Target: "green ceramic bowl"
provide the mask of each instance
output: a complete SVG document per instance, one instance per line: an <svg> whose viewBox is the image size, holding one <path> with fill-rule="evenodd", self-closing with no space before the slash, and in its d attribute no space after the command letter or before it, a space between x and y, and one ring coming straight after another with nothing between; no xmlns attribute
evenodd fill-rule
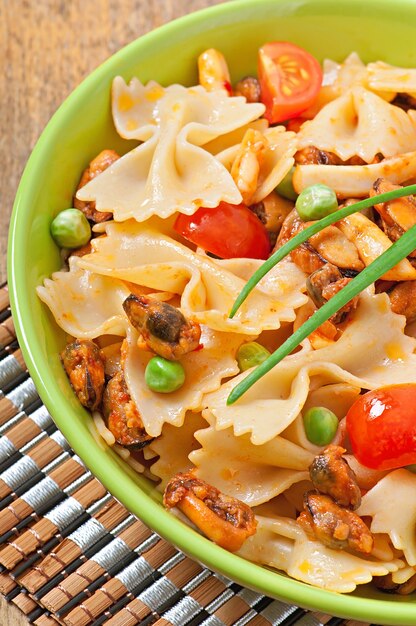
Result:
<svg viewBox="0 0 416 626"><path fill-rule="evenodd" d="M326 56L341 60L354 49L367 61L380 59L416 68L416 1L407 0L235 0L175 21L137 40L113 56L80 85L55 114L40 138L28 162L18 190L11 222L9 246L9 282L13 313L19 340L27 365L43 401L68 441L90 469L117 499L162 536L192 557L242 584L270 596L335 615L384 624L416 625L416 603L414 597L385 596L366 585L353 595L342 595L314 588L262 567L250 563L214 545L164 510L150 483L136 474L106 447L98 444L90 431L88 415L77 403L59 361L58 354L64 343L64 337L49 313L36 296L35 287L60 266L59 252L48 234L51 218L61 210L68 207L81 172L93 156L106 147L126 152L131 146L116 135L111 121L109 92L113 77L119 73L128 79L137 74L143 82L153 78L164 84L177 82L189 85L196 82L196 56L207 47L217 47L225 53L234 79L256 71L257 48L268 40L288 40L304 46L321 60Z"/></svg>

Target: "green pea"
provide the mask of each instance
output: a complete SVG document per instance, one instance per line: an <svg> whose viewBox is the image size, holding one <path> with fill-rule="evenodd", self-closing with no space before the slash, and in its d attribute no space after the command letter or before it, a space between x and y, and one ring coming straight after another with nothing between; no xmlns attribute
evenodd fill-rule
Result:
<svg viewBox="0 0 416 626"><path fill-rule="evenodd" d="M303 221L318 220L338 210L338 202L335 192L329 187L323 184L314 184L304 189L297 198L295 206L300 217Z"/></svg>
<svg viewBox="0 0 416 626"><path fill-rule="evenodd" d="M51 224L50 230L51 234L57 245L63 248L77 248L86 244L91 238L91 228L86 216L79 210L74 208L70 208L60 212L54 219Z"/></svg>
<svg viewBox="0 0 416 626"><path fill-rule="evenodd" d="M303 420L306 437L312 443L318 446L324 446L329 444L334 438L338 428L338 417L331 411L324 407L310 407L303 416Z"/></svg>
<svg viewBox="0 0 416 626"><path fill-rule="evenodd" d="M249 342L241 345L237 352L237 361L241 372L258 365L262 363L270 356L270 352L263 346L256 342Z"/></svg>
<svg viewBox="0 0 416 626"><path fill-rule="evenodd" d="M293 186L293 176L295 169L294 165L277 186L275 190L279 195L289 200L295 201L297 199L298 195L295 190Z"/></svg>
<svg viewBox="0 0 416 626"><path fill-rule="evenodd" d="M170 361L159 356L154 356L148 363L145 372L145 381L148 387L153 391L161 393L170 393L179 389L185 383L185 372L181 363L173 361Z"/></svg>

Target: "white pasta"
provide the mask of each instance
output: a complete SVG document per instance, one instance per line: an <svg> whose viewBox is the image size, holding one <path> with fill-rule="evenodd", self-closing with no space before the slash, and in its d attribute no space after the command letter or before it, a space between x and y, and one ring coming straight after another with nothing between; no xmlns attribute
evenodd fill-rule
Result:
<svg viewBox="0 0 416 626"><path fill-rule="evenodd" d="M107 236L94 240L94 253L83 257L78 262L79 266L94 273L121 279L152 288L181 294L181 309L185 315L216 330L255 335L266 329L279 328L279 321L293 321L295 316L294 309L304 303L306 299L302 292L304 288L304 274L288 261L275 268L263 283L263 287L254 289L249 305L244 305L233 320L228 317L232 305L245 282L240 277L225 269L220 270L217 263L208 257L195 254L192 250L155 230L140 224L130 222L122 224L109 223L106 228ZM260 263L253 260L244 260L253 271Z"/></svg>
<svg viewBox="0 0 416 626"><path fill-rule="evenodd" d="M415 534L416 518L416 476L405 469L399 469L390 473L379 481L363 498L361 506L357 513L361 515L368 515L372 516L371 530L376 533L388 533L395 548L402 550L409 565L416 566L416 538Z"/></svg>
<svg viewBox="0 0 416 626"><path fill-rule="evenodd" d="M383 90L387 92L400 93L416 94L416 69L412 68L404 68L391 65L384 62L379 61L377 62L368 64L367 68L368 74L368 83L372 90Z"/></svg>
<svg viewBox="0 0 416 626"><path fill-rule="evenodd" d="M127 320L121 304L131 291L121 281L101 275L91 273L79 268L79 257L71 257L70 262L70 271L55 272L50 279L45 279L44 285L37 288L38 295L49 307L53 314L58 325L66 331L69 335L80 338L94 338L104 334L125 335L127 326Z"/></svg>
<svg viewBox="0 0 416 626"><path fill-rule="evenodd" d="M215 207L223 200L235 204L241 203L241 195L226 168L203 147L206 143L246 125L261 116L264 111L264 104L248 104L243 97L230 98L223 90L208 92L201 87L186 88L176 84L166 88L152 82L145 86L136 78L128 85L119 76L113 82L113 115L116 127L121 136L128 139L138 139L143 143L123 156L104 172L79 190L76 196L82 200L96 201L97 209L112 212L118 222L134 217L138 221L143 221L155 214L165 219L177 211L192 215L200 206Z"/></svg>
<svg viewBox="0 0 416 626"><path fill-rule="evenodd" d="M311 389L302 410L304 414L310 407L324 407L335 413L339 420L343 419L360 392L360 388L346 383L336 383L317 387L316 389ZM296 444L302 448L316 454L322 449L313 444L307 439L303 423L303 417L300 413L297 418L288 426L284 432L284 437Z"/></svg>
<svg viewBox="0 0 416 626"><path fill-rule="evenodd" d="M326 383L343 382L366 389L402 382L416 382L416 369L415 340L403 334L405 319L392 313L385 293L374 297L364 293L356 315L339 340L326 348L311 350L306 342L303 351L286 358L261 379L235 405L227 406L226 401L231 389L248 374L243 373L205 398L206 405L216 422L216 428L221 429L232 427L237 436L250 432L252 442L259 445L271 440L289 426L301 411L307 397L311 378L319 375ZM377 317L377 326L372 322Z"/></svg>
<svg viewBox="0 0 416 626"><path fill-rule="evenodd" d="M396 94L395 90L384 90L383 86L372 80L371 72L372 64L365 65L356 52L352 52L341 64L328 58L323 61L323 75L322 86L316 101L303 115L308 119L314 117L321 108L331 101L337 98L356 86L363 87L372 91L382 98L387 101L391 101Z"/></svg>
<svg viewBox="0 0 416 626"><path fill-rule="evenodd" d="M212 537L248 531L244 543L217 543L254 562L283 571L299 581L346 594L375 577L390 575L386 582L412 585L416 570L416 475L404 468L386 470L366 468L356 450L351 423L363 392L390 385L416 382L416 263L411 254L305 339L301 345L256 382L232 405L226 404L231 390L251 373L246 362L272 352L353 276L380 256L414 221L412 201L351 215L313 237L269 271L257 284L232 319L229 315L236 298L264 261L253 258L234 258L245 235L244 219L262 234L266 248L278 247L303 226L289 188L279 185L295 164L292 184L297 193L317 182L332 187L339 199L368 197L378 177L399 185L416 180L416 108L412 109L416 95L416 69L398 68L379 61L365 65L354 52L342 63L325 60L323 84L313 104L287 125L271 125L262 117L266 106L228 95L225 89L208 92L204 87L162 86L153 81L144 86L136 77L128 84L118 76L112 87L112 115L118 135L139 144L101 172L91 167L82 177L91 179L77 191L77 200L92 202L85 211L93 221L94 208L112 213L112 220L94 225L90 247L70 255L67 267L47 278L37 292L69 339L61 358L73 389L83 405L93 408L89 427L99 447L111 446L119 461L151 481L182 521L194 506L191 526ZM201 207L208 208L210 219L222 201L238 206L243 200L266 228L243 207L235 209L241 217L230 228L193 238L177 226L190 215L189 230L207 227L191 216ZM324 160L315 149L332 153L341 161L362 159L362 165L334 165L296 164ZM236 252L227 258L216 257L219 238L236 238ZM210 533L215 517L219 516L221 532ZM330 423L311 423L316 414ZM353 492L348 512L344 494ZM183 507L181 497L196 488ZM179 489L179 502L170 496ZM329 441L338 448L326 449Z"/></svg>
<svg viewBox="0 0 416 626"><path fill-rule="evenodd" d="M373 576L380 576L396 571L403 566L403 561L397 558L386 561L366 559L341 551L329 548L316 541L310 541L295 521L287 518L269 518L257 516L258 526L256 534L248 539L238 553L245 558L287 571L289 575L299 580L337 592L352 592L358 584L363 584L369 582Z"/></svg>
<svg viewBox="0 0 416 626"><path fill-rule="evenodd" d="M190 459L197 468L197 476L216 486L222 491L245 502L251 506L255 506L267 501L288 489L293 483L309 479L307 469L313 459L312 454L282 437L277 437L262 446L254 446L246 435L236 439L231 429L216 431L213 426L196 432L195 437L202 447L190 453Z"/></svg>
<svg viewBox="0 0 416 626"><path fill-rule="evenodd" d="M152 465L152 473L160 479L159 489L163 490L171 477L180 472L184 472L193 468L194 466L189 456L193 450L200 446L193 434L208 425L200 414L188 412L181 427L176 427L169 424L164 425L161 436L153 441L149 447L154 454L159 457Z"/></svg>
<svg viewBox="0 0 416 626"><path fill-rule="evenodd" d="M235 375L239 371L235 357L236 350L243 341L241 335L226 333L215 333L207 327L202 327L201 341L204 348L187 354L181 359L185 372L187 384L176 391L168 394L162 394L151 391L145 384L145 369L153 354L139 348L137 344L138 334L132 328L128 331L124 370L125 377L131 396L137 407L147 433L153 437L160 436L164 422L181 427L187 410L198 411L202 408L204 395L219 388L222 379Z"/></svg>
<svg viewBox="0 0 416 626"><path fill-rule="evenodd" d="M320 149L334 153L344 161L354 156L360 156L366 163L370 163L379 152L385 157L392 157L406 152L410 152L416 149L416 127L411 118L401 109L388 103L377 95L361 87L355 87L327 105L319 112L313 120L304 123L297 137L299 148L314 146Z"/></svg>
<svg viewBox="0 0 416 626"><path fill-rule="evenodd" d="M102 439L110 446L114 446L115 442L115 438L113 434L106 426L102 416L98 411L95 411L92 416L95 428Z"/></svg>

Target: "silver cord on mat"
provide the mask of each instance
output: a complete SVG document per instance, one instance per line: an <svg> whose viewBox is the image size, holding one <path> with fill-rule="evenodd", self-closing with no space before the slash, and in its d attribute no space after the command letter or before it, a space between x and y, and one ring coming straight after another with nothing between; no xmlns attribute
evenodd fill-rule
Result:
<svg viewBox="0 0 416 626"><path fill-rule="evenodd" d="M24 456L1 474L0 473L0 478L13 492L30 478L38 473L39 473L39 468L33 459L29 456Z"/></svg>
<svg viewBox="0 0 416 626"><path fill-rule="evenodd" d="M21 375L24 371L16 358L12 353L4 358L1 362L0 377L0 388L2 389L7 386L10 385L14 378L16 378Z"/></svg>
<svg viewBox="0 0 416 626"><path fill-rule="evenodd" d="M29 378L22 383L14 389L6 396L10 401L15 406L17 410L21 410L35 401L38 396L33 380Z"/></svg>
<svg viewBox="0 0 416 626"><path fill-rule="evenodd" d="M41 509L47 504L48 500L53 499L61 493L62 491L55 481L47 475L43 480L21 496L21 497L38 515Z"/></svg>
<svg viewBox="0 0 416 626"><path fill-rule="evenodd" d="M70 497L63 502L59 504L46 514L43 516L54 524L59 530L61 533L70 524L76 520L84 511L83 506L75 499Z"/></svg>
<svg viewBox="0 0 416 626"><path fill-rule="evenodd" d="M82 552L83 552L100 539L109 531L95 518L91 518L67 537L79 547Z"/></svg>
<svg viewBox="0 0 416 626"><path fill-rule="evenodd" d="M140 556L140 557L121 572L115 577L124 585L129 592L133 591L139 581L151 575L155 571L153 567L148 563L144 557Z"/></svg>

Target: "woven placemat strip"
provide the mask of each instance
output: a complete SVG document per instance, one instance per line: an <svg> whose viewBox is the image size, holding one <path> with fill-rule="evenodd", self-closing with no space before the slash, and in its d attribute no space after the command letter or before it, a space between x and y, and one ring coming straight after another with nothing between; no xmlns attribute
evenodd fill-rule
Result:
<svg viewBox="0 0 416 626"><path fill-rule="evenodd" d="M41 402L26 368L16 337L10 310L7 286L2 285L0 292L0 592L37 626L98 626L105 623L111 626L232 626L363 626L357 622L344 620L290 606L244 588L220 575L211 572L182 554L155 534L117 502L90 473L71 449Z"/></svg>

